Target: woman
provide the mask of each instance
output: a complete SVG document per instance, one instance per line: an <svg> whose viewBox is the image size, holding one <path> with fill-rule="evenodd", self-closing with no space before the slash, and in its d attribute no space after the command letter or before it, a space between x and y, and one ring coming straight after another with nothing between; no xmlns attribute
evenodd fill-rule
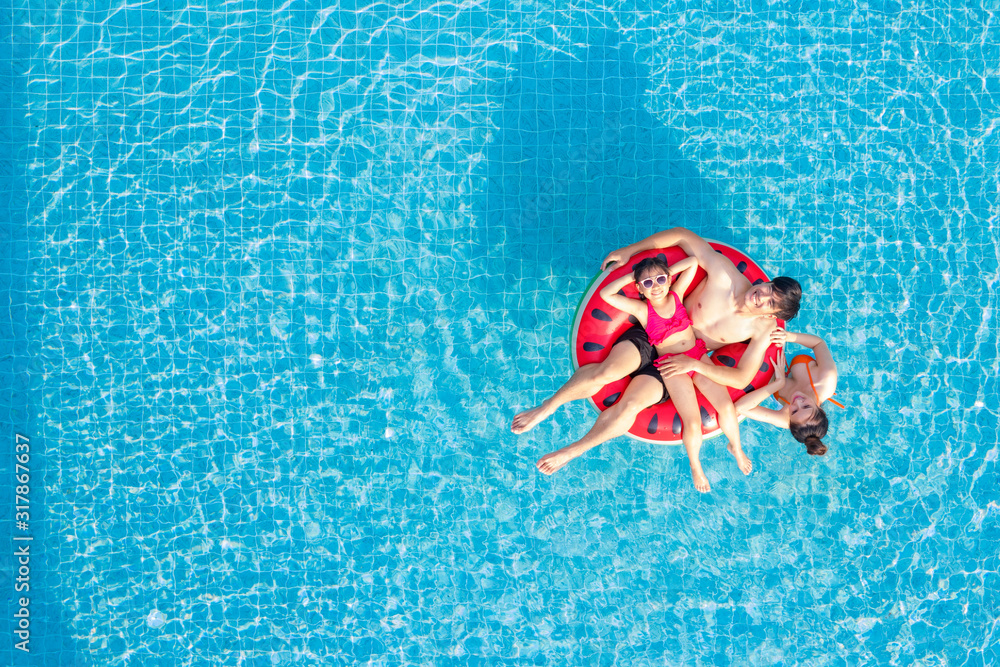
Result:
<svg viewBox="0 0 1000 667"><path fill-rule="evenodd" d="M843 408L842 404L833 399L838 379L837 369L829 348L821 338L810 334L785 332L785 341L797 343L812 350L814 355L800 354L795 356L788 365L785 374L778 374L770 384L743 397L735 403L737 412L752 419L788 429L794 438L805 445L809 455L822 456L828 451L821 439L827 434L829 421L822 406L826 401ZM783 405L779 410L764 408L759 405L771 394ZM784 365L784 347L775 362L779 366Z"/></svg>

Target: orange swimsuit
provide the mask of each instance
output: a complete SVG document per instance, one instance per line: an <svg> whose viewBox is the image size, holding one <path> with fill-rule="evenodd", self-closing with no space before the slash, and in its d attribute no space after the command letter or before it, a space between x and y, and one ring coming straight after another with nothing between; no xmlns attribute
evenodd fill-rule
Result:
<svg viewBox="0 0 1000 667"><path fill-rule="evenodd" d="M806 370L818 405L820 402L812 378L808 363L816 360L808 354L798 354L788 364L786 371L786 376L793 366L803 363L807 364ZM773 395L778 401L787 405L791 404L775 392ZM846 407L832 397L827 400L843 409Z"/></svg>

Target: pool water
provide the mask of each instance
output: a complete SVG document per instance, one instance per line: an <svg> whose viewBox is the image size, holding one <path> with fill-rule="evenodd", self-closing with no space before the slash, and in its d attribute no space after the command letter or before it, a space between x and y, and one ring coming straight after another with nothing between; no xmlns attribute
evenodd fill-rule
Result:
<svg viewBox="0 0 1000 667"><path fill-rule="evenodd" d="M14 434L32 438L32 653L13 648L16 562L10 547L0 559L0 581L10 600L0 661L37 665L990 665L998 656L998 384L1000 20L996 3L801 2L465 3L52 3L15 0L2 13L12 29L0 55L3 284L0 325L4 479L14 480ZM579 296L609 251L676 224L742 249L770 273L799 277L807 296L794 328L823 336L837 358L846 411L831 410L830 453L818 459L776 428L744 422L742 439L756 470L745 478L717 440L702 451L712 493L696 492L682 449L614 439L548 479L533 468L537 458L584 435L595 415L579 401L521 437L509 433L511 417L555 391L571 374L568 332ZM12 511L0 518L6 535L19 536ZM13 508L13 480L0 493Z"/></svg>

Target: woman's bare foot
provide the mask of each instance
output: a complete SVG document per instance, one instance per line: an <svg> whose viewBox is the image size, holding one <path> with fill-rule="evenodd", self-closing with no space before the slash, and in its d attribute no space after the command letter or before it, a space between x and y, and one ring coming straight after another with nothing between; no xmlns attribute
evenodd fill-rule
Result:
<svg viewBox="0 0 1000 667"><path fill-rule="evenodd" d="M551 415L552 411L549 408L547 402L543 402L542 404L532 409L517 414L513 419L511 430L516 434L521 434L530 430L539 423Z"/></svg>
<svg viewBox="0 0 1000 667"><path fill-rule="evenodd" d="M574 451L573 447L567 447L543 456L536 464L539 471L547 475L553 474L579 455L579 451Z"/></svg>
<svg viewBox="0 0 1000 667"><path fill-rule="evenodd" d="M703 493L710 492L710 487L709 482L703 471L700 468L696 470L697 469L692 468L692 473L694 484L697 490Z"/></svg>
<svg viewBox="0 0 1000 667"><path fill-rule="evenodd" d="M727 445L728 450L736 459L739 468L745 475L749 475L752 470L752 463L743 451L741 447L736 446L735 447L731 441Z"/></svg>

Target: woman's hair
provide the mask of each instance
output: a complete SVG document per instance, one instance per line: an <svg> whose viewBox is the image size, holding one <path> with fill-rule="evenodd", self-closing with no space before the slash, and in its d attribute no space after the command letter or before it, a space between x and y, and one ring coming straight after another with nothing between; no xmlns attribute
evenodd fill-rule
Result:
<svg viewBox="0 0 1000 667"><path fill-rule="evenodd" d="M825 436L828 430L829 422L826 413L817 406L816 413L811 421L802 424L790 423L789 429L794 438L798 441L805 444L807 451L810 455L822 456L827 452L827 448L820 439Z"/></svg>
<svg viewBox="0 0 1000 667"><path fill-rule="evenodd" d="M635 265L633 273L633 279L637 284L640 280L640 276L649 269L661 270L665 274L669 275L669 265L665 260L658 257L649 257L642 260ZM641 300L645 301L645 297L640 292L639 296Z"/></svg>

